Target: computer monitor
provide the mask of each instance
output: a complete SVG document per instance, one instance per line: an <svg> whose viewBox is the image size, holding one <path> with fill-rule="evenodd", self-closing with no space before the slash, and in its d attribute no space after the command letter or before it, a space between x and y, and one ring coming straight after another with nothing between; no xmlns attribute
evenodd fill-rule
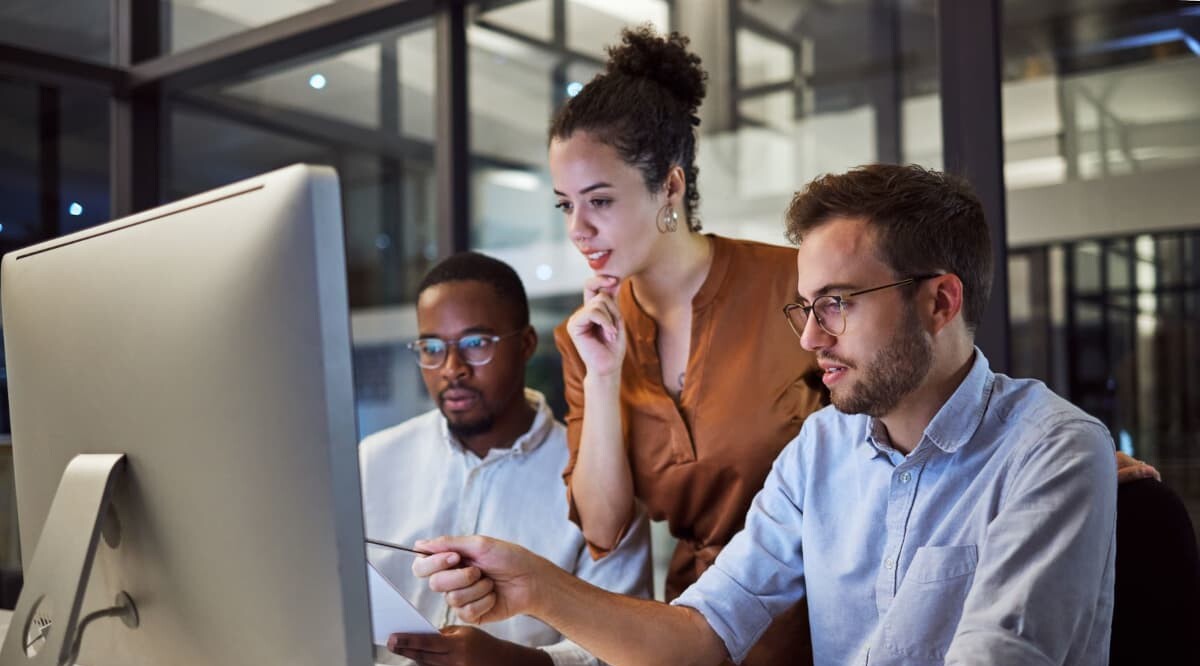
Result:
<svg viewBox="0 0 1200 666"><path fill-rule="evenodd" d="M337 177L329 167L294 166L5 255L0 280L10 391L13 450L25 583L3 650L4 665L58 663L80 637L79 663L88 666L358 666L372 663L354 409L344 245ZM91 612L113 606L123 591L137 608L134 616L83 621ZM71 594L81 580L86 590L79 608Z"/></svg>

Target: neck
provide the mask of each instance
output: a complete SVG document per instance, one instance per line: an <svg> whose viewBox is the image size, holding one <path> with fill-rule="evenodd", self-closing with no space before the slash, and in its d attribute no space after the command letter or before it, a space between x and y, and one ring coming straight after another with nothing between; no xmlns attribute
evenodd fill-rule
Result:
<svg viewBox="0 0 1200 666"><path fill-rule="evenodd" d="M530 430L538 412L525 400L523 390L517 399L517 403L498 416L492 427L485 432L457 437L463 446L480 458L485 457L491 449L510 449L516 441Z"/></svg>
<svg viewBox="0 0 1200 666"><path fill-rule="evenodd" d="M969 373L974 361L974 345L968 340L964 348L960 345L950 353L938 355L927 376L920 386L907 396L888 414L879 419L886 428L892 447L906 455L912 452L920 442L929 424Z"/></svg>
<svg viewBox="0 0 1200 666"><path fill-rule="evenodd" d="M690 303L703 284L711 266L713 252L711 240L700 233L683 231L686 227L686 220L680 220L679 225L680 230L663 239L647 267L630 278L634 290L643 309L653 317L657 313Z"/></svg>

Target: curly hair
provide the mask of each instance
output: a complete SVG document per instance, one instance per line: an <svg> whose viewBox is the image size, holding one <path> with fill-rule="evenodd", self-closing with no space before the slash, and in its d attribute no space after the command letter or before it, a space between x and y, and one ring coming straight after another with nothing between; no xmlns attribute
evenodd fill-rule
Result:
<svg viewBox="0 0 1200 666"><path fill-rule="evenodd" d="M625 162L639 169L648 190L654 192L662 186L673 166L682 167L685 177L684 204L690 230L699 231L701 224L696 212L700 197L697 188L698 169L695 164L699 106L705 95L707 74L700 66L700 58L687 50L688 38L675 32L662 37L648 25L622 30L622 44L607 48L609 56L604 71L596 75L575 97L570 99L556 112L549 129L549 140L569 138L575 131L585 131L603 143L613 146Z"/></svg>

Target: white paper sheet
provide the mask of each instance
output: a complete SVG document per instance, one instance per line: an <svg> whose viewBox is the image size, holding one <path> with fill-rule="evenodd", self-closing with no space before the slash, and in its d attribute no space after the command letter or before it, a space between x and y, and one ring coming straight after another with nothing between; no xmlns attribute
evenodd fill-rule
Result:
<svg viewBox="0 0 1200 666"><path fill-rule="evenodd" d="M385 645L389 636L394 633L418 633L435 634L440 632L368 561L368 576L373 642L377 645Z"/></svg>

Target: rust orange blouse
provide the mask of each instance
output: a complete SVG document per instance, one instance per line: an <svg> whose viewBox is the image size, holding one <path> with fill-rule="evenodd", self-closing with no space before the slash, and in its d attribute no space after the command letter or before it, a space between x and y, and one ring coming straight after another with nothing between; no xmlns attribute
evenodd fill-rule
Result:
<svg viewBox="0 0 1200 666"><path fill-rule="evenodd" d="M796 252L792 248L711 236L714 252L708 276L693 300L692 337L685 381L678 408L663 385L656 344L656 323L638 306L629 281L622 283L617 302L625 321L629 341L622 371L621 400L622 424L632 469L635 494L654 520L666 520L679 543L671 562L666 583L667 598L673 599L711 565L720 550L742 526L753 496L761 487L777 454L798 433L804 418L821 406L819 371L813 355L803 350L781 313L782 305L795 300ZM584 398L582 385L585 367L566 331L564 322L554 332L563 361L570 459L563 475L569 491L580 442ZM572 500L571 519L580 522ZM604 553L593 546L594 557Z"/></svg>

